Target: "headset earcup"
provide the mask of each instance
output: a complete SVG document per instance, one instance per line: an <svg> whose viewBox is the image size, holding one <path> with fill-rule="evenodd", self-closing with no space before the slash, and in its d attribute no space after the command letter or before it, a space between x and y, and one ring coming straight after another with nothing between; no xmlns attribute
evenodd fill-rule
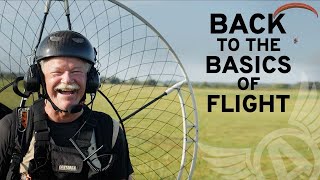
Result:
<svg viewBox="0 0 320 180"><path fill-rule="evenodd" d="M95 92L99 89L100 85L100 81L99 74L95 67L91 67L91 68L87 75L86 89L86 93L97 93Z"/></svg>
<svg viewBox="0 0 320 180"><path fill-rule="evenodd" d="M39 70L37 66L37 64L32 64L29 68L27 72L24 77L24 87L27 92L38 92L40 89L40 77Z"/></svg>

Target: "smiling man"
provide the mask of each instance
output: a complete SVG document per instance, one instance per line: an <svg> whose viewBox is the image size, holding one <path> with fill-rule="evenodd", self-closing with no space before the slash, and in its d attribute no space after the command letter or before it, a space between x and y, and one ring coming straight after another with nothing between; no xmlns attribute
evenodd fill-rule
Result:
<svg viewBox="0 0 320 180"><path fill-rule="evenodd" d="M86 84L87 74L91 65L77 58L71 57L53 57L46 60L40 61L41 68L44 76L46 86L46 90L49 97L52 103L51 105L47 99L45 102L45 110L49 117L55 122L71 122L75 117L79 117L82 112L72 113L57 111L52 107L52 104L56 105L59 109L63 110L67 110L71 108L75 105L79 104L85 93L85 88Z"/></svg>
<svg viewBox="0 0 320 180"><path fill-rule="evenodd" d="M40 43L36 53L36 73L29 72L25 78L26 87L33 87L31 91L36 92L40 90L37 86L42 85L42 98L34 103L27 111L28 112L26 127L21 129L20 123L22 115L19 108L0 120L0 179L119 179L130 179L133 172L129 156L128 147L125 136L117 121L112 120L110 116L101 112L93 111L85 105L86 93L95 94L99 86L99 78L98 73L94 66L96 59L96 52L88 40L82 35L73 31L59 31L49 35Z"/></svg>

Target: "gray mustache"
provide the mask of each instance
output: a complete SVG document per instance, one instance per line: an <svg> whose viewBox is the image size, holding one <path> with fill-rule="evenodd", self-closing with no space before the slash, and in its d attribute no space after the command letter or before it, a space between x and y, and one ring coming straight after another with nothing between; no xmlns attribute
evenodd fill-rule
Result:
<svg viewBox="0 0 320 180"><path fill-rule="evenodd" d="M62 84L58 84L54 89L55 90L71 90L71 91L80 89L80 86L77 84L76 83L72 84L68 84L60 83Z"/></svg>

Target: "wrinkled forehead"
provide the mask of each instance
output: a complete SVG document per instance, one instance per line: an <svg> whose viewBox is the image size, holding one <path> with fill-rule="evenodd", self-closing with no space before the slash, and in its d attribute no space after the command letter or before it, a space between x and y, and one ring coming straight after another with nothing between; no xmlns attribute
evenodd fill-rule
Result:
<svg viewBox="0 0 320 180"><path fill-rule="evenodd" d="M69 67L76 68L83 68L87 70L91 65L83 60L79 58L73 57L52 57L45 59L41 61L40 62L41 69L44 70L47 68L71 68Z"/></svg>

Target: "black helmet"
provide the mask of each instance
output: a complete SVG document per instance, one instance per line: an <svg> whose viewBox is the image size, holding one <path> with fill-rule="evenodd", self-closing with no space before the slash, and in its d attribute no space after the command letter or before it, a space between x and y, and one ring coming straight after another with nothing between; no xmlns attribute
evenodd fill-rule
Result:
<svg viewBox="0 0 320 180"><path fill-rule="evenodd" d="M91 64L94 64L96 60L95 57L96 54L94 49L88 39L81 34L73 31L67 30L63 30L65 31L58 31L50 34L42 40L37 49L35 58L37 62L49 57L65 56L70 57L76 57L82 59Z"/></svg>

